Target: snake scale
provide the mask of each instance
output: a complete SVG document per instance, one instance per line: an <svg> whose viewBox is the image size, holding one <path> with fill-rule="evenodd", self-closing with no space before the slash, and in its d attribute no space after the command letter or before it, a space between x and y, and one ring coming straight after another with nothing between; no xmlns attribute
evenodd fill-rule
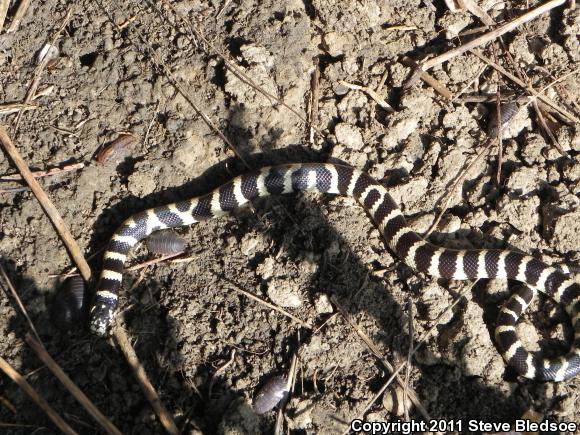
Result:
<svg viewBox="0 0 580 435"><path fill-rule="evenodd" d="M574 377L580 372L580 282L570 278L567 274L532 257L514 251L494 249L476 249L458 250L442 248L429 243L408 227L400 210L385 188L368 174L348 166L328 163L305 163L269 167L236 177L206 195L146 210L127 219L113 235L104 256L103 267L91 309L91 330L100 335L107 335L116 309L124 264L130 249L147 236L158 230L189 225L226 214L256 198L272 195L311 191L353 197L364 208L380 231L387 245L398 257L415 270L436 277L460 280L471 280L483 278L500 278L517 280L527 284L511 296L500 310L495 333L497 344L505 361L521 375L530 379L560 381ZM574 339L570 350L565 356L549 359L528 352L518 338L515 327L517 321L538 291L545 293L564 307L573 325Z"/></svg>

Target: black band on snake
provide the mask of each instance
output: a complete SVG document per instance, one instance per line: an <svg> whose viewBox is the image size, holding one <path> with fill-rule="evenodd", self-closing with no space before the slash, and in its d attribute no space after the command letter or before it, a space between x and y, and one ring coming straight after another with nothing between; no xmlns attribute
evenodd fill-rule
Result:
<svg viewBox="0 0 580 435"><path fill-rule="evenodd" d="M495 333L498 346L505 360L521 375L530 379L561 381L576 376L580 371L580 282L570 278L561 271L529 256L507 250L457 250L442 248L431 244L409 228L397 205L382 185L367 174L347 166L333 164L310 163L276 166L239 176L204 196L150 209L137 214L126 220L114 234L104 255L103 268L91 312L91 330L100 335L107 335L117 305L118 291L121 286L123 269L129 250L145 237L158 230L189 225L226 214L256 198L272 195L311 191L354 197L370 216L382 234L386 244L398 257L415 270L437 277L461 280L471 280L483 278L501 278L518 280L528 285L513 295L501 309ZM538 291L545 293L565 308L574 328L574 341L568 354L554 359L541 358L527 351L517 337L515 324Z"/></svg>

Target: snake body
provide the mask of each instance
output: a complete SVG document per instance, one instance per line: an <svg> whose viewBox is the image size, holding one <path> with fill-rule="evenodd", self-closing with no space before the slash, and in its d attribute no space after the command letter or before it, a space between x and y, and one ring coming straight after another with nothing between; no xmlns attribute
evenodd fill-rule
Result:
<svg viewBox="0 0 580 435"><path fill-rule="evenodd" d="M91 310L91 330L100 335L107 335L116 309L124 264L130 249L149 234L162 229L184 226L227 214L256 198L272 195L311 191L352 197L364 208L380 231L387 245L398 257L415 270L437 277L461 280L488 278L515 279L527 285L512 295L500 310L495 335L499 349L506 362L522 376L533 379L559 381L571 378L580 373L580 284L558 269L529 256L508 250L490 249L476 249L458 250L442 248L429 243L408 227L400 210L385 188L368 174L348 166L325 163L308 163L269 167L234 178L213 191L203 196L149 209L127 219L113 235L104 256L102 271ZM538 291L545 293L564 307L573 324L574 339L569 352L564 356L551 359L543 358L527 351L518 338L515 327L517 321Z"/></svg>

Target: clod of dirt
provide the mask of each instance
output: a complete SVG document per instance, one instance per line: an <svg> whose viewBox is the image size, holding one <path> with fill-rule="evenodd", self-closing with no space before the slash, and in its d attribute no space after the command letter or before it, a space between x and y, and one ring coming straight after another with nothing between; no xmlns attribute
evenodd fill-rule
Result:
<svg viewBox="0 0 580 435"><path fill-rule="evenodd" d="M554 227L554 236L551 242L552 242L553 248L560 252L571 252L578 249L578 234L580 234L580 222L574 213L570 213L557 217Z"/></svg>
<svg viewBox="0 0 580 435"><path fill-rule="evenodd" d="M328 295L324 294L319 294L316 298L314 302L314 306L317 313L320 314L325 314L332 313L334 310L332 305L330 302Z"/></svg>
<svg viewBox="0 0 580 435"><path fill-rule="evenodd" d="M335 130L335 135L338 143L344 144L349 148L356 150L361 150L364 146L362 135L359 128L355 126L345 123L341 123L336 125Z"/></svg>
<svg viewBox="0 0 580 435"><path fill-rule="evenodd" d="M302 304L302 296L300 291L294 281L281 277L277 277L268 282L268 286L267 293L270 299L277 305L287 308L299 308Z"/></svg>

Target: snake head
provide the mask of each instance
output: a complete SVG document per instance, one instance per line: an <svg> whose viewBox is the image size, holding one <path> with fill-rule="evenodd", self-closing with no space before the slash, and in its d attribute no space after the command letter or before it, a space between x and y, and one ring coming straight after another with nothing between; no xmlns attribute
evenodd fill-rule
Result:
<svg viewBox="0 0 580 435"><path fill-rule="evenodd" d="M116 304L116 298L105 297L97 292L93 306L90 315L90 328L92 332L100 336L104 337L109 335L111 325L113 317L114 307Z"/></svg>

